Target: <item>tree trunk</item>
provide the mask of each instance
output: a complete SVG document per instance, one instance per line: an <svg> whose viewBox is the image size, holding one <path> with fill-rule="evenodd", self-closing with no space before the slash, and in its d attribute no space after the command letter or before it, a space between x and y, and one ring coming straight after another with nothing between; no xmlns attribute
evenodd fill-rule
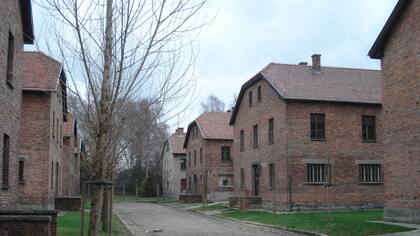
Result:
<svg viewBox="0 0 420 236"><path fill-rule="evenodd" d="M106 181L107 159L107 144L108 138L112 113L110 109L111 100L110 93L110 80L111 75L110 71L112 62L112 26L113 20L112 16L113 6L113 0L107 0L106 11L105 45L104 56L104 63L103 78L101 86L101 97L99 102L98 123L98 130L96 144L96 152L94 158L98 165L98 171L100 181ZM99 188L99 190L95 191L93 196L92 205L89 229L89 236L94 236L98 235L98 230L100 223L101 212L103 204L104 185L100 185L95 188Z"/></svg>
<svg viewBox="0 0 420 236"><path fill-rule="evenodd" d="M110 189L108 188L106 188L103 194L103 200L101 217L102 227L102 231L107 232L109 228L109 200Z"/></svg>

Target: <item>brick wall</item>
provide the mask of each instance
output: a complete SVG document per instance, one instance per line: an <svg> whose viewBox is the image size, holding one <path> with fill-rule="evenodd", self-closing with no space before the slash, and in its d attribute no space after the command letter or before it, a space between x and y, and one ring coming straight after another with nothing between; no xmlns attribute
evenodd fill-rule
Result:
<svg viewBox="0 0 420 236"><path fill-rule="evenodd" d="M263 199L263 206L271 208L273 197L277 199L279 210L290 210L291 205L295 210L319 209L322 205L323 197L326 190L325 186L308 184L306 176L307 175L306 164L311 161L322 160L330 160L332 180L333 185L329 187L330 195L329 200L337 207L345 208L380 207L383 203L383 184L359 184L359 162L369 162L382 163L382 140L381 136L382 128L381 107L377 105L365 105L311 102L294 102L281 100L265 80L260 80L245 91L245 95L241 101L234 125L234 161L235 195L253 196L252 171L252 165L256 164L260 165L259 194ZM326 113L326 141L310 141L310 113ZM361 133L361 115L376 115L376 142L366 143L362 142ZM276 192L269 185L269 164L274 164L276 176ZM268 137L268 120L274 118L274 143L270 145ZM258 148L253 148L252 140L253 126L258 124ZM245 134L245 150L241 153L239 142L241 129ZM248 106L248 90L253 90L253 107ZM240 171L242 167L244 171L245 182L242 190L240 183ZM261 102L256 101L257 86L261 86L262 96Z"/></svg>
<svg viewBox="0 0 420 236"><path fill-rule="evenodd" d="M385 169L385 219L420 223L420 124L420 61L418 53L420 49L420 29L418 25L420 18L420 1L414 0L409 5L400 19L396 24L385 46L384 55L381 62L383 82L384 137Z"/></svg>
<svg viewBox="0 0 420 236"><path fill-rule="evenodd" d="M192 135L189 135L188 145L186 149L187 171L187 181L191 180L192 193L202 194L204 189L204 182L206 184L208 199L213 200L227 199L233 190L233 162L229 161L225 162L221 160L221 146L227 146L232 147L233 140L217 140L203 139L202 134L198 131L198 136L193 139ZM197 184L197 188L195 192L194 191L193 183L194 175L197 176L198 183ZM226 179L230 184L224 188L222 185L223 179ZM202 164L200 161L200 147L202 150ZM196 153L196 165L194 162L194 150ZM198 128L195 124L191 129ZM191 152L191 166L189 160L190 156ZM190 186L190 183L188 182L186 187ZM232 148L231 149L231 157L232 155Z"/></svg>
<svg viewBox="0 0 420 236"><path fill-rule="evenodd" d="M63 111L61 101L56 92L23 91L21 134L21 155L26 157L24 167L24 183L20 185L20 192L19 201L24 204L33 204L37 205L46 203L52 205L54 201L54 196L62 195L63 163L62 157L63 145L62 129L63 121ZM59 97L62 93L59 89Z"/></svg>
<svg viewBox="0 0 420 236"><path fill-rule="evenodd" d="M20 155L26 158L24 164L24 182L19 187L19 201L22 203L38 204L44 201L51 203L53 199L48 198L51 190L49 176L51 172L51 164L49 160L49 141L51 133L49 124L50 102L50 96L48 93L40 92L32 92L26 91L23 94L22 109L21 136Z"/></svg>
<svg viewBox="0 0 420 236"><path fill-rule="evenodd" d="M17 163L18 153L17 149L19 141L19 131L21 98L21 75L20 71L21 59L21 53L23 49L22 26L21 18L18 1L12 0L3 0L0 4L0 16L1 20L0 29L0 58L3 58L0 61L0 139L0 158L3 154L3 135L6 134L10 137L10 150L9 173L9 188L6 190L0 189L0 205L9 205L17 201ZM14 37L14 44L15 48L14 59L13 81L11 87L6 84L6 69L8 45L8 36L10 30ZM2 176L2 168L4 163L0 162L0 176Z"/></svg>

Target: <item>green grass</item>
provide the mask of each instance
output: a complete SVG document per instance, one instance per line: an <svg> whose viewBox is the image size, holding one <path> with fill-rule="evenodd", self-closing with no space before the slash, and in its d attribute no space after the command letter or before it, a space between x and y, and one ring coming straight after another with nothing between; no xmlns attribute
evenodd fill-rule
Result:
<svg viewBox="0 0 420 236"><path fill-rule="evenodd" d="M80 212L64 212L64 215L59 215L58 220L58 231L60 236L75 236L79 235L80 229ZM130 235L118 217L114 215L112 225L113 223L113 230L112 235L119 236L126 235ZM88 226L89 222L89 212L86 212L84 218L84 235L87 235ZM98 234L102 236L108 235L106 232L101 232Z"/></svg>
<svg viewBox="0 0 420 236"><path fill-rule="evenodd" d="M222 216L261 223L279 226L289 229L297 229L327 234L334 236L360 236L409 231L414 229L397 226L373 223L367 221L383 220L383 210L373 210L371 211L360 211L338 212L334 213L336 219L332 219L330 223L328 223L327 219L323 220L322 213L299 213L278 215L275 217L271 213L255 211L230 211L222 213Z"/></svg>
<svg viewBox="0 0 420 236"><path fill-rule="evenodd" d="M199 211L204 211L221 210L228 209L229 206L226 204L214 204L216 205L212 205L204 207L197 208L194 210Z"/></svg>

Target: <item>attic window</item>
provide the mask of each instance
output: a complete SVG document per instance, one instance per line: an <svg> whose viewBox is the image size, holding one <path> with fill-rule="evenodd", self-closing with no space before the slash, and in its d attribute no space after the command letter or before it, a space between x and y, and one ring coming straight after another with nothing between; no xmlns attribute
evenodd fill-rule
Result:
<svg viewBox="0 0 420 236"><path fill-rule="evenodd" d="M249 107L252 107L252 102L253 104L252 97L252 91L249 91L248 93L249 103Z"/></svg>
<svg viewBox="0 0 420 236"><path fill-rule="evenodd" d="M257 89L257 100L259 104L261 101L261 95L262 97L261 92L261 86L258 86Z"/></svg>

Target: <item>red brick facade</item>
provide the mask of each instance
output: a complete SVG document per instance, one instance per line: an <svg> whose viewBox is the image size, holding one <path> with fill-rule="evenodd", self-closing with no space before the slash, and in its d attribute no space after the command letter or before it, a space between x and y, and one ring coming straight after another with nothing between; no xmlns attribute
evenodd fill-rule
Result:
<svg viewBox="0 0 420 236"><path fill-rule="evenodd" d="M80 138L77 131L77 122L74 117L68 114L67 120L64 124L63 131L64 134L63 139L63 174L62 189L61 194L65 196L78 195L80 194L80 164L81 160L80 149Z"/></svg>
<svg viewBox="0 0 420 236"><path fill-rule="evenodd" d="M65 78L60 65L55 73L50 72L38 71L39 73L32 72L34 75L33 81L39 80L39 84L45 86L41 81L52 81L52 89L44 91L40 88L23 87L22 113L21 132L21 144L20 155L24 165L23 172L23 181L20 185L19 200L22 204L41 205L53 206L54 196L62 195L63 165L63 126L67 113L65 105L66 103ZM25 70L26 74L31 73L32 64L42 63L46 62L56 64L57 62L42 53L30 52L26 52L25 56L31 64L27 64ZM51 73L55 78L36 77L38 76ZM52 67L41 68L34 66L37 70L48 70Z"/></svg>
<svg viewBox="0 0 420 236"><path fill-rule="evenodd" d="M383 90L384 132L385 189L385 207L384 218L387 220L416 223L420 223L420 60L419 56L420 46L420 1L416 0L399 1L374 45L369 53L372 58L381 59Z"/></svg>
<svg viewBox="0 0 420 236"><path fill-rule="evenodd" d="M22 54L24 41L23 34L25 22L22 22L22 16L25 15L30 18L31 12L22 12L25 6L20 6L19 1L11 0L3 0L0 4L0 17L1 21L0 28L0 58L3 58L0 61L0 157L2 161L0 161L0 207L8 207L15 203L17 199L18 183L17 168L19 136L19 126L21 114L21 85L22 76L21 72L22 64ZM3 169L6 168L3 164L5 150L3 150L5 135L9 136L9 158L7 170L8 183L3 182ZM12 42L13 60L11 61L12 69L10 72L11 79L9 82L7 76L8 66L9 42ZM11 35L14 40L9 40ZM25 25L31 29L32 26ZM31 43L30 40L26 43Z"/></svg>
<svg viewBox="0 0 420 236"><path fill-rule="evenodd" d="M241 94L236 105L234 117L231 121L234 131L233 156L235 196L261 196L263 207L268 208L272 206L272 201L275 196L279 209L284 211L307 210L316 210L329 205L338 209L345 209L379 207L383 206L383 172L379 173L381 180L374 183L360 183L359 178L359 169L361 164L379 164L382 171L382 128L381 105L377 103L369 104L365 103L322 101L315 99L283 99L269 81L257 76L241 90ZM311 140L311 114L325 114L325 140ZM374 116L376 121L376 140L372 142L363 142L362 137L362 119L364 115ZM309 167L316 164L320 165L329 164L329 181L312 182L308 180ZM288 65L286 69L295 71L304 70L306 74L310 67ZM340 69L325 70L318 76L325 76L329 73L339 73ZM254 130L258 130L257 145L254 144ZM379 79L379 71L367 71L368 75L374 74ZM354 70L351 74L364 74L364 70ZM270 138L269 122L272 118L272 134ZM241 149L241 132L244 138L243 151ZM252 106L248 97L252 95ZM330 182L327 191L326 182ZM303 91L306 84L301 84Z"/></svg>
<svg viewBox="0 0 420 236"><path fill-rule="evenodd" d="M230 113L221 113L215 114L209 113L205 113L192 123L188 127L186 139L184 146L186 149L187 171L187 185L188 193L193 194L202 194L206 191L208 200L227 200L233 190L233 175L232 150L232 139L225 139L222 137L209 137L203 133L207 125L206 121L212 120L214 114L223 121L221 123L226 130L231 130L228 124L230 116ZM230 152L230 160L222 160L222 147L226 147ZM216 123L209 122L213 125Z"/></svg>

